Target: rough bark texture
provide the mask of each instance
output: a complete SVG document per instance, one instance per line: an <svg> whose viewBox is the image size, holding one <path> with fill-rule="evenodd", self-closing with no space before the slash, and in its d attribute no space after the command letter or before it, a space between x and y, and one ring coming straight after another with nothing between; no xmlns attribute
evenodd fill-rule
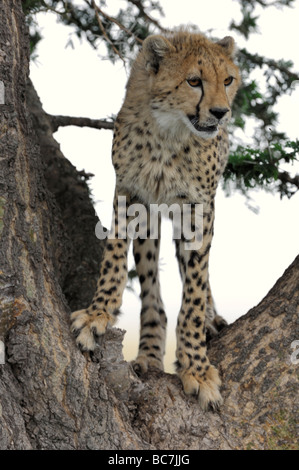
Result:
<svg viewBox="0 0 299 470"><path fill-rule="evenodd" d="M94 218L85 184L61 153L51 137L39 103L31 87L28 100L31 105L31 118L25 98L25 90L28 74L28 42L20 0L5 0L1 2L0 21L0 78L5 84L5 104L0 106L1 133L0 152L0 339L5 345L5 364L0 365L0 449L247 449L298 449L298 366L291 359L293 341L299 339L298 323L299 303L299 256L261 303L228 328L210 344L210 359L219 367L223 380L224 405L218 413L200 411L195 398L185 398L178 377L153 371L142 379L137 378L121 355L122 331L112 328L101 341L92 361L88 360L77 350L69 329L69 309L64 292L70 300L74 295L73 282L92 283L101 248L93 247L89 258L89 245L80 254L77 249L87 236L91 241L94 228ZM79 307L87 301L81 291L73 303ZM90 205L86 225L82 221L85 204ZM67 277L74 266L72 277Z"/></svg>

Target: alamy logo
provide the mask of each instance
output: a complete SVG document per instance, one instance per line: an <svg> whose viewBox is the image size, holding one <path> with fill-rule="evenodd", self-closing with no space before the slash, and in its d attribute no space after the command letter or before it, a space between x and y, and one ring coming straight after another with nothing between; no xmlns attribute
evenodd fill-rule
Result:
<svg viewBox="0 0 299 470"><path fill-rule="evenodd" d="M6 364L5 363L5 347L3 341L0 340L0 365Z"/></svg>
<svg viewBox="0 0 299 470"><path fill-rule="evenodd" d="M4 84L1 80L0 83L0 105L3 104L5 104L5 89Z"/></svg>
<svg viewBox="0 0 299 470"><path fill-rule="evenodd" d="M126 196L118 196L117 207L117 220L115 220L115 212L113 213L112 222L112 227L110 231L104 228L100 222L98 222L95 229L96 237L102 240L107 239L124 239L128 237L133 240L138 238L143 239L149 238L156 239L159 237L159 220L162 215L171 218L173 223L173 239L184 239L184 248L187 250L197 250L201 248L203 239L203 204L183 204L183 207L175 203L169 206L166 204L150 204L148 208L142 204L137 203L126 206Z"/></svg>
<svg viewBox="0 0 299 470"><path fill-rule="evenodd" d="M299 340L296 340L291 343L291 348L295 350L294 351L291 355L290 358L291 363L294 365L295 365L299 364Z"/></svg>

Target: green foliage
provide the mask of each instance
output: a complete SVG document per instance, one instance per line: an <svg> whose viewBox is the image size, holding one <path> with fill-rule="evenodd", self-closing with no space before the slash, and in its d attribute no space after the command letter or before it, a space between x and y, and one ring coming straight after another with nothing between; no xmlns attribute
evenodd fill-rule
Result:
<svg viewBox="0 0 299 470"><path fill-rule="evenodd" d="M282 60L276 61L255 54L251 54L245 49L241 49L238 56L239 67L242 72L242 86L238 94L234 104L234 113L237 119L241 119L245 122L245 116L258 118L260 125L260 131L256 135L256 140L259 144L263 140L287 138L284 133L279 133L274 129L277 122L278 114L274 109L280 97L284 94L290 94L294 91L293 82L299 79L299 75L291 71L293 64L291 60ZM263 84L251 79L251 71L261 69L263 80Z"/></svg>
<svg viewBox="0 0 299 470"><path fill-rule="evenodd" d="M30 50L31 60L35 60L36 56L35 53L37 44L42 38L38 25L37 21L35 19L35 14L40 10L41 4L41 0L22 0L22 6L23 10L26 16L26 21L29 28L30 40Z"/></svg>
<svg viewBox="0 0 299 470"><path fill-rule="evenodd" d="M248 39L251 33L257 32L258 28L258 21L259 15L255 15L255 10L259 7L266 8L272 6L279 8L286 7L291 7L297 0L278 0L274 1L260 0L239 0L242 15L242 19L240 23L236 24L234 20L231 23L229 29L234 30L238 32Z"/></svg>
<svg viewBox="0 0 299 470"><path fill-rule="evenodd" d="M294 163L299 161L299 140L294 141L271 142L265 149L251 148L240 146L230 154L229 161L224 174L224 187L229 192L230 187L228 183L233 181L238 189L247 194L248 190L254 188L261 188L267 190L278 190L281 196L291 197L296 190L293 186L293 177L286 177L287 173L282 171L281 168L284 164Z"/></svg>
<svg viewBox="0 0 299 470"><path fill-rule="evenodd" d="M22 0L22 8L25 15L29 15L29 14L38 12L41 6L41 0Z"/></svg>
<svg viewBox="0 0 299 470"><path fill-rule="evenodd" d="M22 3L23 10L27 16L27 22L30 27L31 50L34 52L37 44L41 37L35 17L37 13L42 12L53 13L57 16L57 20L70 28L71 33L81 39L86 39L94 49L97 49L102 42L106 45L108 58L113 62L120 58L126 58L133 57L136 53L139 45L138 40L141 41L154 31L154 24L150 20L149 13L154 10L160 13L162 16L163 12L157 1L149 1L145 12L144 1L132 0L128 0L124 8L121 8L116 16L112 18L103 11L106 7L105 2L98 0L94 2L87 0L78 5L71 0L26 0ZM71 35L68 44L72 45ZM104 4L104 9L99 8ZM124 28L117 26L122 24Z"/></svg>

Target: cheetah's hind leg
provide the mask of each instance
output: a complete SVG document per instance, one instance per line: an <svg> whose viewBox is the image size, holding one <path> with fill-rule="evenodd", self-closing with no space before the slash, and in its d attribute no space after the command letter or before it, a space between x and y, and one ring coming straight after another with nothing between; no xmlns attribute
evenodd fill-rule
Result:
<svg viewBox="0 0 299 470"><path fill-rule="evenodd" d="M140 333L140 338L138 356L132 363L133 368L138 376L147 372L150 367L164 371L163 360L165 352L165 344L167 320L160 292L159 271L159 265L158 263L159 257L161 221L159 218L158 223L158 238L154 239L149 238L145 239L135 239L133 243L133 250L137 274L140 280L142 309L141 308ZM147 225L147 231L151 228Z"/></svg>
<svg viewBox="0 0 299 470"><path fill-rule="evenodd" d="M219 315L217 313L213 319L210 319L208 316L206 319L206 341L208 342L213 338L217 336L223 328L224 328L228 325L225 319Z"/></svg>
<svg viewBox="0 0 299 470"><path fill-rule="evenodd" d="M225 319L219 315L218 315L216 310L211 292L210 284L208 281L207 288L207 293L206 316L205 320L206 338L206 342L210 341L213 337L217 336L221 330L227 326L227 323Z"/></svg>

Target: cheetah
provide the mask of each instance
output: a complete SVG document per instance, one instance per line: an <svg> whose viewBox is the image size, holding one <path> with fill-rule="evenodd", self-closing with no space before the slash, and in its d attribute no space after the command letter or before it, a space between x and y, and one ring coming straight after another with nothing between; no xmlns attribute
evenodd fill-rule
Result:
<svg viewBox="0 0 299 470"><path fill-rule="evenodd" d="M195 206L199 204L203 207L199 249L186 249L184 236L175 240L177 257L183 285L182 302L177 322L176 371L181 380L184 391L187 395L196 395L201 409L218 408L223 401L220 391L221 381L217 370L210 362L207 356L207 336L216 334L225 322L218 316L214 307L209 281L208 263L213 231L215 194L218 183L227 162L229 149L227 125L231 116L231 107L240 83L240 72L234 62L235 44L233 38L228 36L217 42L213 42L200 33L179 30L162 35L153 35L146 38L132 68L126 89L126 96L115 123L112 151L112 159L116 175L116 185L114 201L114 237L108 238L103 257L96 291L90 307L71 313L72 330L76 337L76 342L83 351L94 351L99 336L104 334L108 326L113 325L117 319L127 278L127 254L131 237L123 235L129 222L128 207L134 203L140 203L148 209L153 204L189 204L191 208L191 221L194 227ZM157 238L149 236L133 238L133 253L141 287L141 321L139 351L133 367L137 374L142 374L152 367L163 370L163 361L167 320L160 292L158 265L160 238L160 217ZM125 215L120 223L120 210ZM119 195L125 203L118 204ZM151 232L147 224L147 236Z"/></svg>

